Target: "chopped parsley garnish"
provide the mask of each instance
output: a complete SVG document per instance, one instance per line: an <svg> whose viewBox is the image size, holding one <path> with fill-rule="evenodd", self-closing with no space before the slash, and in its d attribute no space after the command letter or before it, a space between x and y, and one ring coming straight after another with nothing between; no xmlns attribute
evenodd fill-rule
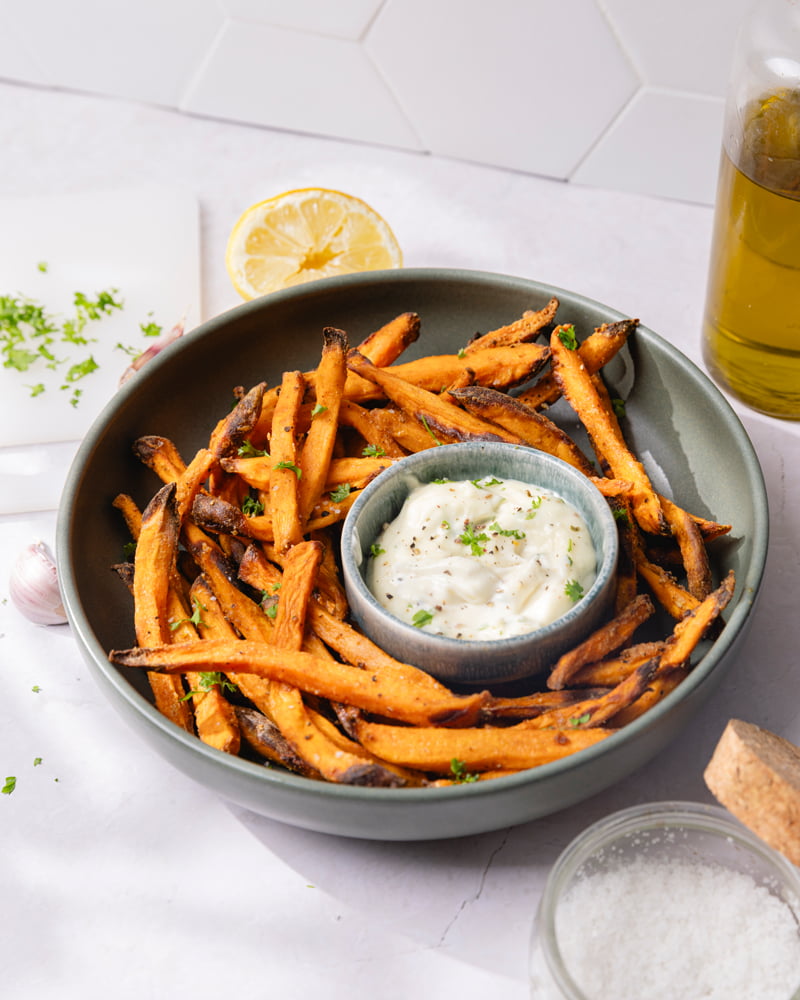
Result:
<svg viewBox="0 0 800 1000"><path fill-rule="evenodd" d="M479 556L485 553L485 548L480 544L489 541L489 536L483 532L476 534L472 525L467 522L463 533L458 538L459 542L470 547L471 554L475 556Z"/></svg>
<svg viewBox="0 0 800 1000"><path fill-rule="evenodd" d="M180 619L169 623L169 626L172 631L176 630L181 624L188 623L196 627L205 625L202 619L202 611L207 610L195 596L192 600L194 609L192 615L188 618Z"/></svg>
<svg viewBox="0 0 800 1000"><path fill-rule="evenodd" d="M562 327L558 330L557 335L562 344L569 350L576 350L578 346L574 325L570 325Z"/></svg>
<svg viewBox="0 0 800 1000"><path fill-rule="evenodd" d="M525 532L517 529L503 529L496 521L493 524L489 526L489 530L495 532L495 533L505 537L510 537L520 541L526 537Z"/></svg>
<svg viewBox="0 0 800 1000"><path fill-rule="evenodd" d="M380 555L385 553L385 549L384 549L377 543L373 543L370 547L370 556L374 558L378 557Z"/></svg>
<svg viewBox="0 0 800 1000"><path fill-rule="evenodd" d="M248 495L243 500L241 506L242 512L248 517L255 517L263 514L265 508L264 503L252 495Z"/></svg>
<svg viewBox="0 0 800 1000"><path fill-rule="evenodd" d="M626 410L625 401L620 398L612 398L611 402L614 414L619 419L625 418Z"/></svg>
<svg viewBox="0 0 800 1000"><path fill-rule="evenodd" d="M526 519L531 519L535 517L536 513L541 506L543 499L541 496L531 498L531 502L530 509L526 515Z"/></svg>
<svg viewBox="0 0 800 1000"><path fill-rule="evenodd" d="M627 527L630 523L627 512L624 508L618 507L612 507L612 513L615 520Z"/></svg>
<svg viewBox="0 0 800 1000"><path fill-rule="evenodd" d="M192 696L207 693L216 687L223 691L227 691L234 692L238 690L237 686L222 673L217 671L212 672L199 672L199 687L188 692L181 700L186 700Z"/></svg>
<svg viewBox="0 0 800 1000"><path fill-rule="evenodd" d="M465 763L457 758L453 758L450 763L450 769L452 777L456 782L463 783L470 783L478 780L478 775L467 771Z"/></svg>
<svg viewBox="0 0 800 1000"><path fill-rule="evenodd" d="M370 444L363 449L362 454L363 457L372 457L379 458L386 455L386 451L380 445Z"/></svg>
<svg viewBox="0 0 800 1000"><path fill-rule="evenodd" d="M43 760L41 757L35 757L33 761L33 766L39 766L42 764Z"/></svg>
<svg viewBox="0 0 800 1000"><path fill-rule="evenodd" d="M430 623L433 619L433 614L427 610L421 609L414 614L412 619L412 623L416 628L421 628Z"/></svg>
<svg viewBox="0 0 800 1000"><path fill-rule="evenodd" d="M570 726L577 727L585 724L590 721L591 713L587 711L583 714L581 716L569 718L568 722Z"/></svg>
<svg viewBox="0 0 800 1000"><path fill-rule="evenodd" d="M269 451L256 448L249 440L245 440L239 446L237 450L237 455L240 457L268 457Z"/></svg>
<svg viewBox="0 0 800 1000"><path fill-rule="evenodd" d="M143 335L147 337L158 337L162 332L162 328L158 323L151 321L144 323L140 323L139 327Z"/></svg>
<svg viewBox="0 0 800 1000"><path fill-rule="evenodd" d="M15 789L17 780L15 776L8 776L5 778L5 782L1 790L3 794L11 794Z"/></svg>
<svg viewBox="0 0 800 1000"><path fill-rule="evenodd" d="M348 498L352 491L352 486L348 483L341 484L335 489L330 492L330 498L334 503L338 503L342 502Z"/></svg>
<svg viewBox="0 0 800 1000"><path fill-rule="evenodd" d="M47 370L64 372L59 389L70 391L69 405L77 406L83 393L74 383L96 371L99 366L92 355L80 359L60 354L66 344L70 348L84 348L98 338L87 336L87 327L109 315L115 310L123 310L124 303L115 287L89 296L80 290L74 293L71 314L65 318L51 315L44 305L26 296L0 295L0 361L3 367L23 372L43 368ZM45 392L45 382L38 381L27 386L32 398ZM141 331L147 336L153 336L161 330L155 323L140 324ZM117 343L116 347L137 356L139 351ZM37 265L39 272L46 273L49 267L45 261Z"/></svg>
<svg viewBox="0 0 800 1000"><path fill-rule="evenodd" d="M273 467L276 469L288 469L294 472L299 481L302 475L302 470L296 465L288 461L283 461L278 463Z"/></svg>
<svg viewBox="0 0 800 1000"><path fill-rule="evenodd" d="M584 590L582 585L576 580L568 580L563 591L573 602L578 602L584 595Z"/></svg>
<svg viewBox="0 0 800 1000"><path fill-rule="evenodd" d="M311 412L311 416L312 418L326 411L328 408L320 403L316 403Z"/></svg>
<svg viewBox="0 0 800 1000"><path fill-rule="evenodd" d="M502 481L496 478L486 478L482 479L469 480L477 489L487 489L493 486L502 485Z"/></svg>

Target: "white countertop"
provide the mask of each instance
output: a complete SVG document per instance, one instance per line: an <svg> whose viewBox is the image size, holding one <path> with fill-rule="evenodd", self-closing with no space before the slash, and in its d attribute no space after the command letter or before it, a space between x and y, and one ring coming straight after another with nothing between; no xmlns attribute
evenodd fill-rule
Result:
<svg viewBox="0 0 800 1000"><path fill-rule="evenodd" d="M616 787L562 813L523 826L449 842L398 844L348 840L293 829L230 806L167 765L130 732L96 690L66 626L42 629L23 620L6 597L9 568L23 544L38 537L53 542L55 511L22 512L0 516L0 777L16 775L16 791L0 798L0 957L4 998L26 1000L64 996L135 998L248 996L294 998L447 998L527 998L526 959L532 918L549 865L575 833L609 811L644 801L672 798L710 801L701 773L729 717L745 718L800 743L800 707L792 677L800 634L795 594L800 522L794 500L800 486L798 428L738 409L763 464L773 528L766 578L753 624L724 685L662 756ZM362 196L390 220L410 266L457 266L518 274L570 288L636 316L699 363L699 332L711 220L711 209L583 188L447 160L197 119L135 104L0 84L0 196L27 196L161 184L192 192L200 202L204 318L238 303L225 273L223 255L229 229L247 204L293 186L332 186ZM53 445L53 461L63 472L74 448Z"/></svg>

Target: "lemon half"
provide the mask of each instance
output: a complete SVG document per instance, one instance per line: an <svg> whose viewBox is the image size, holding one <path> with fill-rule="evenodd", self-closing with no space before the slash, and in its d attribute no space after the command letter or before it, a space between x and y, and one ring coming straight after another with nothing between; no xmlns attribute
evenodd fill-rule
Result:
<svg viewBox="0 0 800 1000"><path fill-rule="evenodd" d="M244 299L250 299L277 290L316 279L353 272L401 267L402 253L394 234L384 219L361 199L338 191L320 188L307 188L287 192L252 205L238 219L229 238L226 253L226 266L233 285Z"/></svg>

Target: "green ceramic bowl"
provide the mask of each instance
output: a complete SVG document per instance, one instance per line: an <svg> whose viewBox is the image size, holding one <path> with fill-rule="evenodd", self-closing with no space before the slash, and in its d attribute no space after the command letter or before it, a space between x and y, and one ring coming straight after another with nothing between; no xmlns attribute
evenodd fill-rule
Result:
<svg viewBox="0 0 800 1000"><path fill-rule="evenodd" d="M325 325L344 329L354 345L394 315L411 310L422 316L422 333L407 357L458 350L475 332L493 329L558 296L560 321L575 323L581 337L598 324L624 318L619 312L568 291L514 277L458 270L404 269L330 279L284 291L247 303L202 325L148 365L119 391L82 442L64 491L57 532L57 554L65 604L74 636L97 683L124 720L173 766L225 798L268 817L313 830L363 838L398 840L432 839L479 833L541 817L576 803L627 776L673 740L722 679L751 616L764 569L768 537L767 501L760 466L741 423L717 389L690 361L650 330L641 326L622 355L608 367L614 393L626 400L631 444L644 461L659 491L672 493L688 510L734 524L731 536L714 543L715 577L735 569L737 588L718 638L701 646L689 678L646 715L598 745L564 760L493 781L424 789L375 789L324 784L217 752L166 721L152 706L143 674L110 666L107 651L134 645L130 595L109 569L123 558L126 530L111 500L122 491L144 505L160 485L130 452L133 440L144 433L168 436L186 457L205 444L219 414L230 406L232 387L266 380L274 386L284 370L312 368L318 360ZM550 414L579 438L574 417L559 403ZM655 623L665 633L669 622Z"/></svg>

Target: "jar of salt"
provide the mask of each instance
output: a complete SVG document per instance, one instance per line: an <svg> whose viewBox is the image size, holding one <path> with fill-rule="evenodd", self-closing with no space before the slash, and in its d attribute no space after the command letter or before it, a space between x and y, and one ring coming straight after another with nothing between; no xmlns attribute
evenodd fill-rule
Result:
<svg viewBox="0 0 800 1000"><path fill-rule="evenodd" d="M549 876L538 910L531 947L530 974L531 1000L791 1000L800 997L800 871L722 808L691 803L669 802L633 807L597 822L573 841L560 856Z"/></svg>

